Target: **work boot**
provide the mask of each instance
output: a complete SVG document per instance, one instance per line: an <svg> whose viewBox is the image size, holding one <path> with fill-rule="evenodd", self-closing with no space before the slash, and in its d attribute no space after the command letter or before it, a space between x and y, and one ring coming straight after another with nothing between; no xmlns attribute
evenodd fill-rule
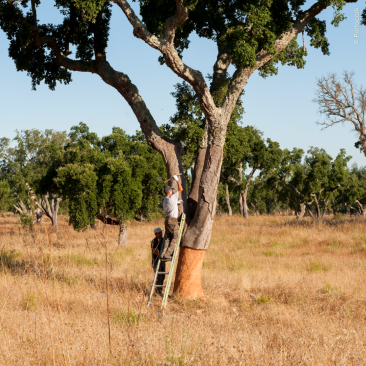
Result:
<svg viewBox="0 0 366 366"><path fill-rule="evenodd" d="M163 297L162 289L160 288L158 289L156 289L155 292L156 295Z"/></svg>
<svg viewBox="0 0 366 366"><path fill-rule="evenodd" d="M169 246L166 251L162 256L162 259L168 260L172 260L172 257L174 253L174 248L173 248L170 246Z"/></svg>
<svg viewBox="0 0 366 366"><path fill-rule="evenodd" d="M166 253L162 255L161 259L168 261L171 261L172 259L172 255L168 253L168 250Z"/></svg>

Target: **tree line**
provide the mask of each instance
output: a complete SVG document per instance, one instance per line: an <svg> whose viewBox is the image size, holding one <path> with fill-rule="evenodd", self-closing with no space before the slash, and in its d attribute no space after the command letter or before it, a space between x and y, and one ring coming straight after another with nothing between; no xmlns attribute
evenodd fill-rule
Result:
<svg viewBox="0 0 366 366"><path fill-rule="evenodd" d="M0 139L0 210L17 212L24 224L41 223L44 215L50 218L56 232L58 228L57 213L68 213L70 225L76 230L84 230L95 225L96 220L120 227L118 242L121 246L127 244L127 233L126 220L149 220L162 215L163 183L156 178L167 179L164 163L161 155L151 148L140 131L131 137L118 127L114 127L111 134L100 138L82 121L68 132L29 130L17 131L13 141L4 137ZM229 132L225 147L217 199L216 213L221 214L240 213L245 219L249 215L272 214L276 211L287 212L292 211L299 219L306 215L321 221L327 213L349 213L366 215L366 168L347 165L351 157L342 148L336 157L332 158L324 149L312 147L306 153L301 149L281 149L278 143L268 138L264 139L262 132L251 126L242 127L240 123L243 111L239 104L228 126ZM171 125L162 125L164 132L181 141L186 147L183 156L183 168L189 194L192 187L190 183L195 172L194 144L199 144L201 131L199 111L196 116L189 113L172 116ZM194 97L189 101L185 97L182 106L194 111ZM177 94L188 85L176 85Z"/></svg>

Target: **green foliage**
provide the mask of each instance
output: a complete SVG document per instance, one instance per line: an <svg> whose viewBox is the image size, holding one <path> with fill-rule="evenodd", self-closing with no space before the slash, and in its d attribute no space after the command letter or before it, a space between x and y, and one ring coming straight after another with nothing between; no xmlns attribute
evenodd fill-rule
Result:
<svg viewBox="0 0 366 366"><path fill-rule="evenodd" d="M49 129L43 131L33 129L17 131L12 145L10 139L4 138L0 138L0 175L1 179L6 179L11 187L13 194L16 193L17 198L23 200L28 199L28 193L27 184L34 188L36 194L46 193L49 189L44 180L47 174L49 168L55 160L60 150L64 147L68 140L66 131L60 132Z"/></svg>
<svg viewBox="0 0 366 366"><path fill-rule="evenodd" d="M13 205L14 201L13 194L9 185L8 181L4 180L3 180L1 181L0 182L0 211L9 211L13 209Z"/></svg>
<svg viewBox="0 0 366 366"><path fill-rule="evenodd" d="M103 201L107 203L109 207L113 207L114 215L122 220L132 220L137 210L141 205L142 199L142 188L141 179L143 175L143 160L139 157L131 157L129 162L123 159L121 155L118 159L110 158L99 168L99 192L100 208L103 204Z"/></svg>
<svg viewBox="0 0 366 366"><path fill-rule="evenodd" d="M14 61L18 71L26 71L32 80L33 89L43 81L53 91L58 81L68 85L71 81L71 72L64 68L58 67L55 54L47 48L47 44L37 47L36 33L39 38L43 37L52 36L58 48L67 55L71 55L70 46L75 46L76 50L75 57L87 66L90 62L94 53L105 54L109 35L109 24L111 15L110 4L104 0L74 0L55 0L54 2L63 17L61 24L37 24L39 31L30 30L34 26L33 15L31 11L26 12L30 1L13 2L13 7L8 5L7 0L0 0L0 26L4 31L10 41L9 55ZM36 1L36 9L42 1Z"/></svg>
<svg viewBox="0 0 366 366"><path fill-rule="evenodd" d="M304 0L296 1L275 1L269 0L260 2L233 0L225 1L209 0L204 2L196 1L189 3L190 11L189 18L178 30L174 40L175 47L180 55L189 47L189 35L194 31L200 36L217 42L218 46L226 46L229 50L232 62L237 69L255 67L257 55L261 52L266 51L275 56L271 61L261 67L260 74L265 77L270 75L277 74L277 63L285 64L299 68L303 68L305 64L303 47L299 47L295 39L289 43L286 49L277 54L274 45L279 36L293 25L297 18L303 14L303 8L307 8L307 4ZM140 13L148 29L157 36L163 36L165 20L176 13L175 4L167 0L140 0ZM326 35L326 24L315 18L305 27L305 31L310 38L310 46L321 49L324 54L329 54L329 47ZM343 0L327 1L326 6L332 5L334 10L334 17L331 23L336 26L345 18L341 11L345 3ZM161 57L159 61L164 62Z"/></svg>
<svg viewBox="0 0 366 366"><path fill-rule="evenodd" d="M304 157L304 152L300 149L292 149L294 151L284 150L282 160L277 172L279 180L289 183L289 185L283 185L279 190L280 199L284 203L291 203L296 212L302 201L298 194L294 192L293 188L297 189L304 198L305 202L311 202L315 210L315 216L319 217L320 212L316 206L316 200L319 204L319 208L323 204L323 212L327 208L330 201L334 199L338 193L340 187L347 187L349 176L347 168L347 164L352 157L346 156L346 152L343 148L334 160L322 149L311 147L308 151L308 155ZM275 184L276 177L273 178Z"/></svg>
<svg viewBox="0 0 366 366"><path fill-rule="evenodd" d="M80 165L75 163L76 164L67 164L57 170L58 175L55 179L56 184L60 187L64 195L68 197L69 201L69 221L77 231L84 229L95 222L95 216L97 212L97 176L94 165L88 164Z"/></svg>
<svg viewBox="0 0 366 366"><path fill-rule="evenodd" d="M77 230L83 230L93 223L98 212L107 210L108 214L123 222L134 219L135 216L143 216L149 219L153 213L158 212L158 206L160 202L159 192L162 191L162 184L155 179L159 176L165 176L165 168L161 156L148 145L142 134L129 136L119 128L114 127L111 134L100 139L95 133L89 131L89 127L85 123L81 123L77 126L72 127L69 136L70 140L63 151L58 155L53 165L49 169L49 177L68 199L69 221Z"/></svg>
<svg viewBox="0 0 366 366"><path fill-rule="evenodd" d="M20 222L23 228L33 229L33 216L29 214L23 213L20 216Z"/></svg>

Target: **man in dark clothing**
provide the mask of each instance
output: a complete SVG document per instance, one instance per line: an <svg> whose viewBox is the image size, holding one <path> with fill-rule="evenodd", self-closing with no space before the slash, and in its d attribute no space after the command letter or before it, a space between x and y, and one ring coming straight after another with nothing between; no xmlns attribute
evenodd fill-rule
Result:
<svg viewBox="0 0 366 366"><path fill-rule="evenodd" d="M155 273L157 265L158 262L159 252L163 238L162 232L161 228L157 228L154 230L155 238L151 241L152 259L152 266L154 270ZM165 276L165 274L158 274L157 276L156 285L160 285L160 286L164 284ZM160 262L159 272L165 272L165 262ZM162 295L162 287L155 287L155 292L160 295Z"/></svg>

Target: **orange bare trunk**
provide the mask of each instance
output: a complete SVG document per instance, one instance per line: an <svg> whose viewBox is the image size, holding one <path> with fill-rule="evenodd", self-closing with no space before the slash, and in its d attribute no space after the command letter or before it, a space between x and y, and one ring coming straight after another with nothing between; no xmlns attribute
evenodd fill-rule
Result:
<svg viewBox="0 0 366 366"><path fill-rule="evenodd" d="M205 252L205 250L198 250L185 247L181 247L178 262L175 281L174 288L174 292L187 299L193 300L201 298L205 298L204 297L201 280L203 260Z"/></svg>

